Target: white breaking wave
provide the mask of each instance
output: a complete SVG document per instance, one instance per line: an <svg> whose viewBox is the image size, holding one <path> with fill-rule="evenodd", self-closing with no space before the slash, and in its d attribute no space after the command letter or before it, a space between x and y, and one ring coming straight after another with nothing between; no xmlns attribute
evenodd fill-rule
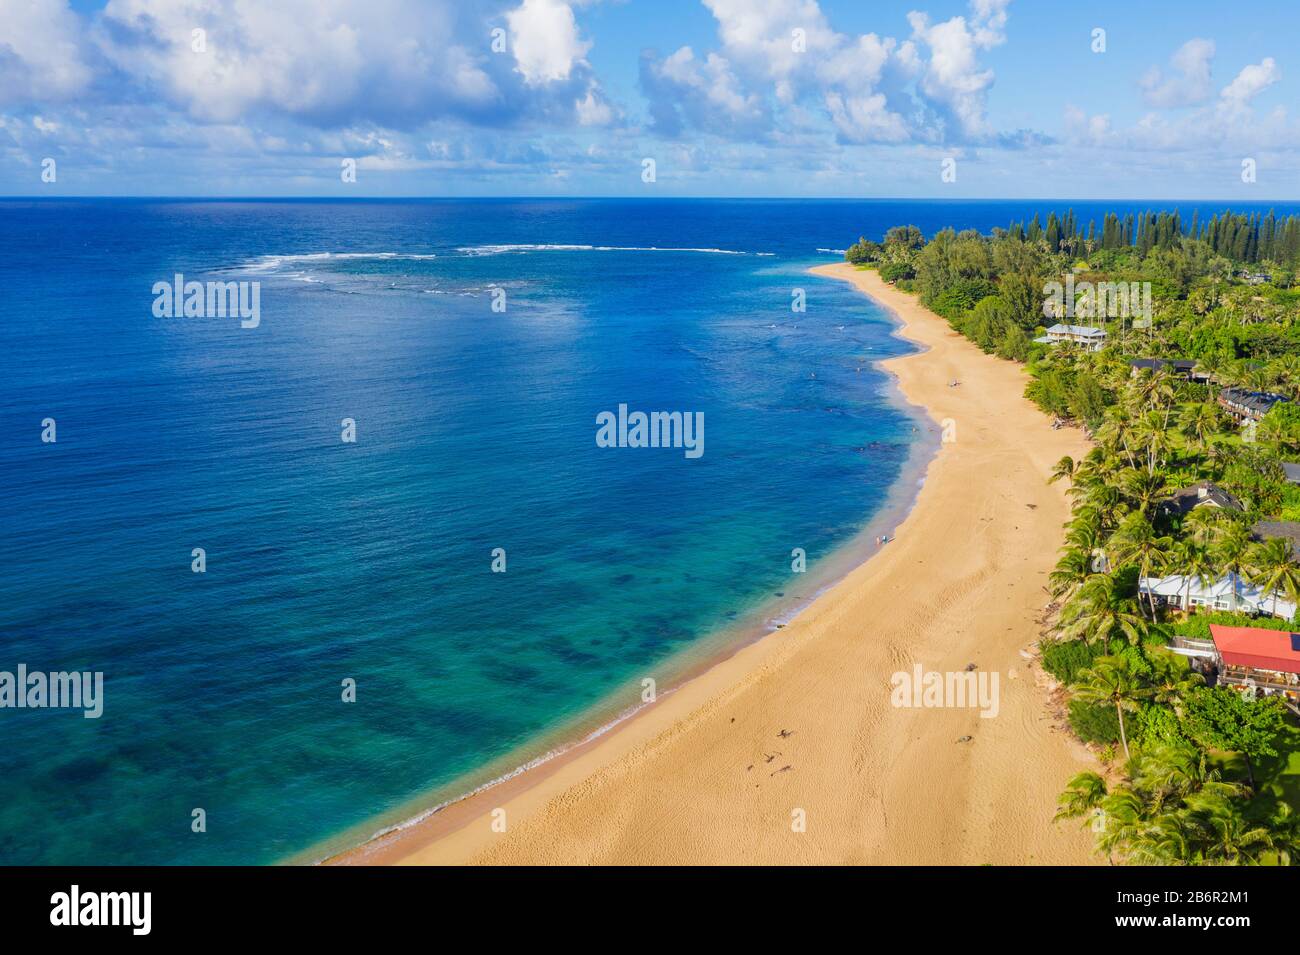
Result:
<svg viewBox="0 0 1300 955"><path fill-rule="evenodd" d="M499 254L556 251L672 252L770 256L775 253L754 253L716 248L672 247L635 247L601 246L585 244L500 244L465 247L460 247L456 251L468 255L494 255Z"/></svg>
<svg viewBox="0 0 1300 955"><path fill-rule="evenodd" d="M362 260L376 260L380 261L395 260L430 260L437 257L433 254L402 253L387 251L385 252L324 252L296 254L263 255L254 262L240 267L240 271L253 272L274 272L286 266L307 263L321 263L331 261Z"/></svg>
<svg viewBox="0 0 1300 955"><path fill-rule="evenodd" d="M816 252L823 253L841 255L847 254L847 250L843 249L817 248Z"/></svg>

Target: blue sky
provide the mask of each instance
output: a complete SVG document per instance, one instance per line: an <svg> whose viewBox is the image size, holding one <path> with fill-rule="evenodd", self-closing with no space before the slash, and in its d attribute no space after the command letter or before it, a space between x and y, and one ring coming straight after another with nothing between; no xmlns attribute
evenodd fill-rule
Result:
<svg viewBox="0 0 1300 955"><path fill-rule="evenodd" d="M1260 200L1300 198L1300 118L1294 115L1300 83L1300 7L1279 1L1234 9L1219 2L1063 4L1022 0L876 0L150 0L0 0L0 193L11 195L452 196L489 195L1019 197ZM355 182L340 176L345 160L356 162ZM655 161L655 181L643 181L646 159ZM1253 162L1255 182L1242 181L1246 160Z"/></svg>

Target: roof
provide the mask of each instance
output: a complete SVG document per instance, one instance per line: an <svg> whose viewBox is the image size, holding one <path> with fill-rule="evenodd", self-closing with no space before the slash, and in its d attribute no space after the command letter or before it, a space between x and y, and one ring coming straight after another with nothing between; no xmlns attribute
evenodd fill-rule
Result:
<svg viewBox="0 0 1300 955"><path fill-rule="evenodd" d="M1226 664L1291 673L1300 673L1300 636L1289 632L1247 627L1227 627L1211 623L1210 630L1217 650Z"/></svg>
<svg viewBox="0 0 1300 955"><path fill-rule="evenodd" d="M1283 462L1282 467L1286 480L1291 483L1300 483L1300 463L1287 462Z"/></svg>
<svg viewBox="0 0 1300 955"><path fill-rule="evenodd" d="M1131 359L1129 365L1136 369L1162 370L1167 367L1177 372L1191 372L1196 366L1197 362L1193 360L1169 359Z"/></svg>
<svg viewBox="0 0 1300 955"><path fill-rule="evenodd" d="M1246 509L1233 495L1213 483L1207 482L1177 490L1165 501L1166 509L1184 515L1196 507L1206 503L1211 503L1223 508L1242 512Z"/></svg>
<svg viewBox="0 0 1300 955"><path fill-rule="evenodd" d="M1262 521L1255 524L1252 528L1252 536L1259 540L1264 540L1272 538L1281 538L1289 541L1294 553L1300 556L1300 522L1284 521Z"/></svg>
<svg viewBox="0 0 1300 955"><path fill-rule="evenodd" d="M1087 326L1066 325L1057 323L1046 330L1050 334L1068 334L1089 337L1105 336L1105 330Z"/></svg>
<svg viewBox="0 0 1300 955"><path fill-rule="evenodd" d="M1288 401L1285 396L1266 392L1257 392L1239 388L1225 388L1220 395L1220 400L1233 404L1262 415L1266 413L1275 403Z"/></svg>
<svg viewBox="0 0 1300 955"><path fill-rule="evenodd" d="M1204 581L1195 576L1173 575L1161 578L1141 577L1138 590L1143 594L1152 593L1159 596L1181 600L1186 596L1209 602L1225 601L1232 605L1235 591L1235 604L1238 609L1290 619L1296 614L1296 605L1279 595L1274 603L1274 594L1265 592L1261 587L1231 572L1213 581Z"/></svg>

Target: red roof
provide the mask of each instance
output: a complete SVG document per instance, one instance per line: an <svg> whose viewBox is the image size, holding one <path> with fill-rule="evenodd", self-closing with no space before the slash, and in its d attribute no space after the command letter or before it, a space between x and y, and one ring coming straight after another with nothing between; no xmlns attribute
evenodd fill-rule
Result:
<svg viewBox="0 0 1300 955"><path fill-rule="evenodd" d="M1300 650L1295 649L1300 643L1300 637L1289 632L1247 627L1229 627L1213 624L1210 628L1214 643L1223 660L1227 664L1258 669L1300 674Z"/></svg>

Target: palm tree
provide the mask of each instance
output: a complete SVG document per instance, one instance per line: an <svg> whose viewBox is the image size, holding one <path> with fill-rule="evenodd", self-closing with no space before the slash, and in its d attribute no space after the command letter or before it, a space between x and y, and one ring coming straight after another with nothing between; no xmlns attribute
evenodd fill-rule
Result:
<svg viewBox="0 0 1300 955"><path fill-rule="evenodd" d="M1053 821L1095 815L1108 794L1105 780L1097 772L1085 771L1071 779L1066 789L1058 798L1058 808Z"/></svg>
<svg viewBox="0 0 1300 955"><path fill-rule="evenodd" d="M1180 423L1180 427L1185 436L1199 449L1203 449L1210 437L1220 431L1223 415L1216 406L1207 402L1201 402L1190 406L1183 412Z"/></svg>
<svg viewBox="0 0 1300 955"><path fill-rule="evenodd" d="M1226 372L1227 362L1221 355L1213 354L1197 361L1197 370L1205 374L1207 379L1208 398L1213 399L1217 385Z"/></svg>
<svg viewBox="0 0 1300 955"><path fill-rule="evenodd" d="M1082 639L1088 642L1105 641L1122 634L1131 644L1138 644L1148 631L1147 623L1138 612L1135 599L1121 593L1112 576L1108 574L1093 574L1081 585L1072 599L1062 611L1061 624L1063 635L1069 639Z"/></svg>
<svg viewBox="0 0 1300 955"><path fill-rule="evenodd" d="M1274 359L1271 363L1271 367L1276 385L1279 389L1294 400L1300 399L1300 356L1293 353L1288 353Z"/></svg>
<svg viewBox="0 0 1300 955"><path fill-rule="evenodd" d="M1136 467L1136 462L1130 444L1133 426L1133 415L1122 405L1116 405L1107 409L1103 423L1097 431L1097 438L1102 444L1121 448L1128 459L1130 467Z"/></svg>
<svg viewBox="0 0 1300 955"><path fill-rule="evenodd" d="M1235 520L1229 520L1222 525L1216 540L1212 547L1212 551L1222 573L1232 578L1232 610L1237 611L1237 591L1236 580L1244 578L1249 570L1249 557L1252 547L1249 530Z"/></svg>
<svg viewBox="0 0 1300 955"><path fill-rule="evenodd" d="M1203 544L1208 546L1214 542L1220 532L1223 511L1217 507L1200 507L1192 510L1183 521L1183 526L1190 534L1192 540L1199 544Z"/></svg>
<svg viewBox="0 0 1300 955"><path fill-rule="evenodd" d="M1124 657L1100 657L1093 661L1092 667L1079 673L1080 681L1075 689L1077 697L1085 702L1098 703L1106 702L1115 705L1118 718L1121 740L1126 760L1131 759L1124 719L1125 710L1136 710L1138 700L1149 694Z"/></svg>
<svg viewBox="0 0 1300 955"><path fill-rule="evenodd" d="M1174 550L1173 563L1185 579L1184 598L1182 602L1184 609L1190 609L1190 591L1193 579L1197 580L1204 589L1217 579L1217 565L1210 547L1193 539L1181 542ZM1210 508L1202 508L1199 510L1210 510Z"/></svg>
<svg viewBox="0 0 1300 955"><path fill-rule="evenodd" d="M1268 828L1250 823L1242 815L1240 802L1219 792L1203 791L1189 796L1186 803L1204 846L1204 860L1212 864L1246 865L1259 863L1261 855L1272 849L1272 838Z"/></svg>
<svg viewBox="0 0 1300 955"><path fill-rule="evenodd" d="M1272 848L1276 855L1278 864L1290 866L1300 853L1300 813L1295 813L1287 802L1280 802L1275 813L1269 821L1269 828L1272 840Z"/></svg>
<svg viewBox="0 0 1300 955"><path fill-rule="evenodd" d="M1121 564L1126 563L1137 564L1141 578L1150 578L1154 571L1164 568L1168 561L1168 554L1172 546L1172 538L1158 536L1151 524L1141 513L1134 513L1125 518L1113 538L1116 561ZM1147 588L1152 619L1156 616L1154 597L1154 588Z"/></svg>
<svg viewBox="0 0 1300 955"><path fill-rule="evenodd" d="M1275 617L1279 592L1283 590L1294 604L1300 603L1300 564L1296 560L1288 540L1278 538L1271 538L1252 547L1248 553L1247 560L1248 579L1257 584L1266 592L1272 594L1273 603L1272 610Z"/></svg>
<svg viewBox="0 0 1300 955"><path fill-rule="evenodd" d="M1052 483L1063 478L1068 479L1072 482L1076 467L1073 458L1067 455L1062 457L1053 468L1052 475L1049 479L1048 484Z"/></svg>
<svg viewBox="0 0 1300 955"><path fill-rule="evenodd" d="M1093 554L1088 551L1071 548L1066 550L1049 575L1049 588L1053 598L1069 600L1093 573Z"/></svg>
<svg viewBox="0 0 1300 955"><path fill-rule="evenodd" d="M1147 515L1158 501L1165 497L1170 492L1163 475L1128 469L1121 475L1121 487L1124 494L1132 500L1138 512L1143 515Z"/></svg>

